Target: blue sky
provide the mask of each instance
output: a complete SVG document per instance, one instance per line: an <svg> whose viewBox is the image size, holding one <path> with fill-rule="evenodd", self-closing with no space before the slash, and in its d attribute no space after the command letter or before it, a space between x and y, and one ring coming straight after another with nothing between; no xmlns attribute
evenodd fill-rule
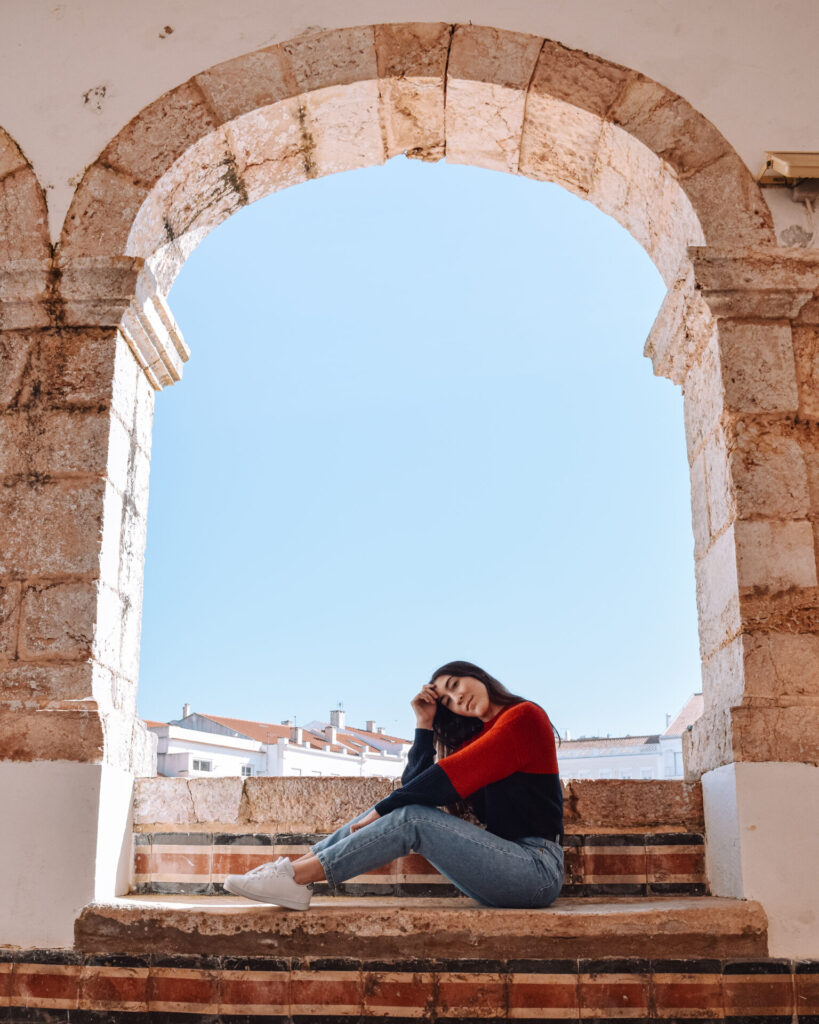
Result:
<svg viewBox="0 0 819 1024"><path fill-rule="evenodd" d="M657 732L700 685L688 479L680 392L654 375L642 347L665 291L661 279L640 246L610 218L557 186L479 169L396 159L384 165L307 182L241 210L204 240L183 269L168 299L192 352L181 382L156 396L138 708L145 718L178 718L184 701L200 712L271 721L324 719L341 701L352 725L371 718L398 734L411 735L414 719L408 702L439 664L458 657L479 663L513 690L543 705L562 734Z"/></svg>

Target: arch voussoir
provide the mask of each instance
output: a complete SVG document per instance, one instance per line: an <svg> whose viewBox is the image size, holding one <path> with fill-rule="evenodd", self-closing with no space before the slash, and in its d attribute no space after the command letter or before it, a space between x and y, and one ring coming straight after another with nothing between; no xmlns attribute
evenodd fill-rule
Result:
<svg viewBox="0 0 819 1024"><path fill-rule="evenodd" d="M312 145L301 98L297 95L236 118L225 129L236 164L237 172L247 195L249 203L281 189L304 181L311 177Z"/></svg>
<svg viewBox="0 0 819 1024"><path fill-rule="evenodd" d="M447 162L475 165L511 173L518 172L527 90L544 40L538 37L474 26L456 26L453 33L447 72L445 121Z"/></svg>
<svg viewBox="0 0 819 1024"><path fill-rule="evenodd" d="M520 173L537 179L553 181L584 198L591 198L598 161L598 150L605 130L604 117L632 72L547 40L543 45L527 91L526 110L521 147Z"/></svg>
<svg viewBox="0 0 819 1024"><path fill-rule="evenodd" d="M236 167L236 161L223 128L206 135L191 146L160 180L141 205L128 237L127 248L129 254L146 256L151 255L160 247L186 234L206 234L214 222L224 219L247 203L247 197Z"/></svg>
<svg viewBox="0 0 819 1024"><path fill-rule="evenodd" d="M148 106L123 129L102 152L99 159L104 165L119 171L137 183L151 187L180 156L206 134L218 127L218 120L195 80L190 80L167 93Z"/></svg>
<svg viewBox="0 0 819 1024"><path fill-rule="evenodd" d="M295 96L298 91L288 55L280 46L274 46L221 63L195 76L194 80L207 99L210 107L221 125L250 112Z"/></svg>
<svg viewBox="0 0 819 1024"><path fill-rule="evenodd" d="M46 204L43 191L29 162L12 138L0 127L0 260L48 258L51 252L48 233Z"/></svg>
<svg viewBox="0 0 819 1024"><path fill-rule="evenodd" d="M669 165L681 179L730 151L729 143L708 120L698 114L689 103L660 84L639 74L631 74L605 114L608 119L641 142Z"/></svg>
<svg viewBox="0 0 819 1024"><path fill-rule="evenodd" d="M445 23L429 24L376 25L375 35L380 96L387 158L404 153L410 157L433 161L441 159L445 154L445 84L453 26Z"/></svg>
<svg viewBox="0 0 819 1024"><path fill-rule="evenodd" d="M706 243L715 247L777 246L771 214L753 177L735 152L732 151L680 181L680 185L688 197L703 227Z"/></svg>
<svg viewBox="0 0 819 1024"><path fill-rule="evenodd" d="M76 255L87 256L118 255L125 254L131 228L150 192L150 187L133 181L130 177L98 161L88 169L69 209L58 250L62 259L70 258Z"/></svg>

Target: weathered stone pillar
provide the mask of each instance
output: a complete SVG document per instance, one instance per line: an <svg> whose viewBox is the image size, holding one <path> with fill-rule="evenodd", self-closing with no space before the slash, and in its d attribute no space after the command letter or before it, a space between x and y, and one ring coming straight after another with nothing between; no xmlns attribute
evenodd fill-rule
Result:
<svg viewBox="0 0 819 1024"><path fill-rule="evenodd" d="M161 300L154 296L140 260L91 258L55 267L48 261L19 260L0 268L0 798L4 833L15 838L0 852L0 905L4 906L2 943L25 945L71 945L76 913L91 899L127 889L129 810L134 776L153 773L155 743L136 715L142 587L154 390L146 374L151 351L174 348L179 366L185 349Z"/></svg>
<svg viewBox="0 0 819 1024"><path fill-rule="evenodd" d="M709 879L714 894L761 899L769 915L771 948L776 955L819 955L819 918L804 913L805 905L819 906L819 883L812 865L819 842L819 594L816 550L819 522L819 253L806 250L753 249L731 252L702 247L690 249L691 269L670 294L648 347L657 370L682 384L691 475L704 714L683 741L688 777L702 777L705 804Z"/></svg>

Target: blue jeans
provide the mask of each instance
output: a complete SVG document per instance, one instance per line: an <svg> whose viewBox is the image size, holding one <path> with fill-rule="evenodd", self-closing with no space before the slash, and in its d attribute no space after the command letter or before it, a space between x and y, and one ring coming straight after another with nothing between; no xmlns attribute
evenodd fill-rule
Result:
<svg viewBox="0 0 819 1024"><path fill-rule="evenodd" d="M350 826L368 814L371 808L310 848L322 864L328 883L335 885L413 852L421 855L463 893L485 906L513 908L548 907L560 893L564 878L562 846L540 837L525 838L513 841L501 838L438 808L417 804L400 807L351 834Z"/></svg>

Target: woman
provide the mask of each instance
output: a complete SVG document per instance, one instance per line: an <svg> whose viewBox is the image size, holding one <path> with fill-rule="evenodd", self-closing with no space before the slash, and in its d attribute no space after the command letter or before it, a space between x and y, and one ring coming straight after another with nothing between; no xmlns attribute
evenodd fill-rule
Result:
<svg viewBox="0 0 819 1024"><path fill-rule="evenodd" d="M472 663L457 661L441 666L411 702L418 725L400 788L314 846L309 853L294 861L282 857L242 875L228 875L223 887L231 893L293 909L307 909L312 894L307 884L327 879L333 886L413 852L423 856L461 891L487 907L547 907L558 896L563 882L562 803L553 729L542 708L509 692L500 682ZM439 809L446 804L465 808L464 801L487 829Z"/></svg>

